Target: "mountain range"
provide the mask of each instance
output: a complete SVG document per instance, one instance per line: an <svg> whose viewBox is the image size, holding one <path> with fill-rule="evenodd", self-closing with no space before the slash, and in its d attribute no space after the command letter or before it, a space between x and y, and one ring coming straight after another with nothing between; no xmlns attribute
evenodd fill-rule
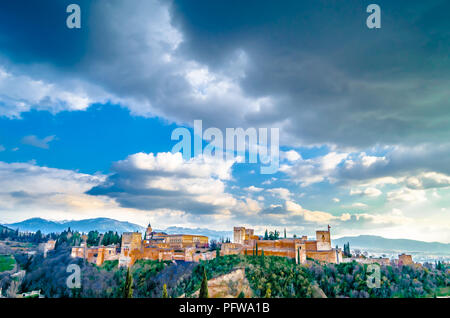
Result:
<svg viewBox="0 0 450 318"><path fill-rule="evenodd" d="M436 254L445 254L450 255L450 244L446 243L432 242L425 242L416 240L404 239L390 239L379 236L367 235L362 235L354 237L344 237L332 240L333 246L337 245L342 248L345 243L349 243L351 249L362 249L377 252L400 252Z"/></svg>
<svg viewBox="0 0 450 318"><path fill-rule="evenodd" d="M19 231L30 232L35 232L39 230L45 234L53 232L58 233L68 229L84 232L88 232L92 230L98 230L99 232L116 231L120 233L127 232L143 231L146 229L139 225L107 218L100 218L80 220L64 221L51 221L40 218L32 218L16 223L6 224L4 225L12 229L19 229Z"/></svg>
<svg viewBox="0 0 450 318"><path fill-rule="evenodd" d="M137 224L106 218L99 218L74 221L51 221L40 218L32 218L20 222L8 224L4 224L11 229L28 232L35 232L39 230L43 233L49 233L53 232L58 233L62 232L70 227L70 229L82 232L88 232L94 230L101 232L116 231L119 233L140 231L138 232L144 232L146 228ZM170 234L195 234L208 236L210 240L219 240L222 238L232 238L232 231L217 231L208 229L200 228L195 229L191 228L177 227L173 226L162 230L160 229L154 229L154 231L161 231Z"/></svg>

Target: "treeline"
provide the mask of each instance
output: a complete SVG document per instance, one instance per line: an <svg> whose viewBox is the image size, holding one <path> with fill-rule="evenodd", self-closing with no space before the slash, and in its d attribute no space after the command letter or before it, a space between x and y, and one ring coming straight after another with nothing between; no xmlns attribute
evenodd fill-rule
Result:
<svg viewBox="0 0 450 318"><path fill-rule="evenodd" d="M49 240L56 240L56 248L62 245L77 246L82 242L82 233L77 231L73 231L69 228L61 233L54 233L44 234L39 230L35 233L25 232L21 232L17 229L12 231L3 227L0 231L0 240L9 240L19 242L32 243L37 244L45 242ZM88 246L95 246L102 245L106 246L121 243L122 236L113 231L109 231L103 234L97 231L90 231L87 235L87 242Z"/></svg>
<svg viewBox="0 0 450 318"><path fill-rule="evenodd" d="M39 230L35 233L21 232L17 229L18 230L10 230L3 227L0 232L0 240L9 240L19 242L30 243L34 243L38 244L47 241L51 239L56 239L59 234L53 233L45 235Z"/></svg>

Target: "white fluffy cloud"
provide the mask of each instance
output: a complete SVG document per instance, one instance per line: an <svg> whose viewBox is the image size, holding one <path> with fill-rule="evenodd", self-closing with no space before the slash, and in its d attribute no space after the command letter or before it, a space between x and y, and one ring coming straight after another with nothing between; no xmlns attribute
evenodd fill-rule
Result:
<svg viewBox="0 0 450 318"><path fill-rule="evenodd" d="M348 155L347 153L330 152L326 155L309 159L296 161L293 165L283 165L280 167L280 171L286 173L294 181L301 184L303 186L307 186L311 184L321 182L326 180L333 182L334 180L332 175L337 167Z"/></svg>
<svg viewBox="0 0 450 318"><path fill-rule="evenodd" d="M252 186L245 188L243 189L249 192L260 192L264 190L263 188L256 187L252 185Z"/></svg>
<svg viewBox="0 0 450 318"><path fill-rule="evenodd" d="M285 159L292 162L303 158L301 156L297 151L293 150L288 150L290 151L282 152L280 154L282 159Z"/></svg>
<svg viewBox="0 0 450 318"><path fill-rule="evenodd" d="M133 219L133 211L122 209L111 199L104 197L91 197L84 192L105 181L106 176L84 174L72 171L39 166L34 163L10 163L0 162L0 217L3 222L14 221L35 217L41 217L53 219L74 219L87 218L93 216L115 217L123 220L126 212Z"/></svg>
<svg viewBox="0 0 450 318"><path fill-rule="evenodd" d="M19 117L21 113L30 111L31 109L46 110L55 113L65 110L73 111L86 109L94 102L105 102L107 96L97 87L93 85L89 85L81 81L73 80L60 80L51 81L37 77L34 78L28 75L18 75L6 70L0 64L0 116L4 116L13 118ZM47 71L43 68L42 72Z"/></svg>

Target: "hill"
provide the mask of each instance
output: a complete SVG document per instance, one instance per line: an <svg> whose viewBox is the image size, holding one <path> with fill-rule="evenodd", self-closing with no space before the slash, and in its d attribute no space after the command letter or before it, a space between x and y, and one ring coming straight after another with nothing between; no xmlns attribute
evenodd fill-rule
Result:
<svg viewBox="0 0 450 318"><path fill-rule="evenodd" d="M401 252L420 253L450 254L450 244L435 242L425 242L416 240L402 239L390 239L379 236L363 235L353 237L344 237L332 240L333 246L337 245L343 248L343 244L349 242L352 249L357 248L374 251L380 251L393 252L397 251Z"/></svg>

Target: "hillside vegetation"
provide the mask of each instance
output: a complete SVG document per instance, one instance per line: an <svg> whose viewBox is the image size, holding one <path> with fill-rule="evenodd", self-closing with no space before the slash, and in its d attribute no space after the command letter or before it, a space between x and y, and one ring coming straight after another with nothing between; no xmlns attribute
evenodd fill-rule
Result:
<svg viewBox="0 0 450 318"><path fill-rule="evenodd" d="M63 244L45 258L40 254L30 257L25 254L16 254L15 258L26 274L20 288L20 293L39 289L47 297L122 297L126 294L135 298L150 297L162 297L164 286L168 297L198 297L196 293L200 288L204 271L213 288L210 296L235 297L286 297L292 298L317 297L350 297L354 298L369 297L436 297L447 296L450 283L450 267L444 264L437 264L436 268L430 264L422 266L380 266L381 281L380 288L369 288L367 283L368 273L367 265L353 263L337 264L321 264L311 261L305 265L297 265L293 260L281 257L232 255L220 256L208 261L203 261L199 263L138 260L128 273L126 268L118 268L118 261L108 261L99 267L79 259L71 259L70 248ZM67 265L76 263L81 267L81 289L68 289L66 285L67 273ZM246 281L237 283L228 278L233 272L245 277ZM11 281L0 278L0 285L6 290ZM123 293L127 287L129 292Z"/></svg>

